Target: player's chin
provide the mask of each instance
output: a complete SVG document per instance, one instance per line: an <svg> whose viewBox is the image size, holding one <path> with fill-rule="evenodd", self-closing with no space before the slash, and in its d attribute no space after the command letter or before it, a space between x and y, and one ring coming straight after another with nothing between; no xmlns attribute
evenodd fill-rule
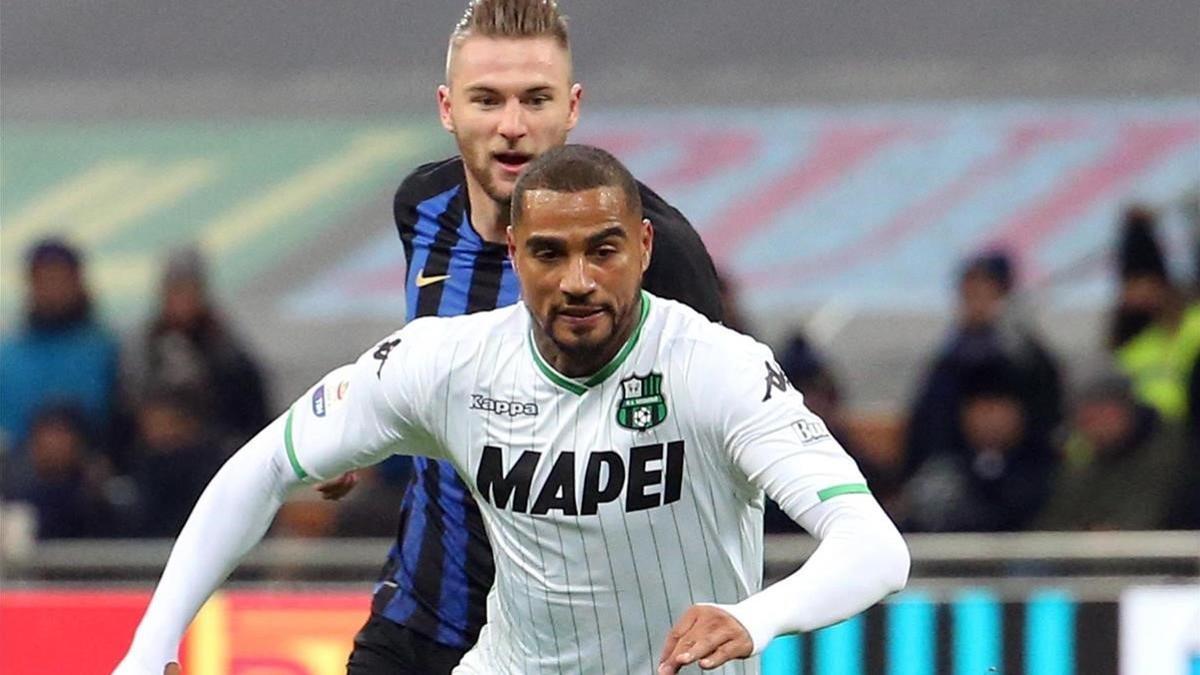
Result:
<svg viewBox="0 0 1200 675"><path fill-rule="evenodd" d="M515 186L519 174L512 173L502 168L497 167L492 173L492 178L489 192L491 197L498 201L506 201L511 199Z"/></svg>
<svg viewBox="0 0 1200 675"><path fill-rule="evenodd" d="M575 325L571 322L555 321L554 334L555 341L563 351L573 352L582 352L599 348L605 345L613 332L612 325L607 315L597 317L593 325Z"/></svg>

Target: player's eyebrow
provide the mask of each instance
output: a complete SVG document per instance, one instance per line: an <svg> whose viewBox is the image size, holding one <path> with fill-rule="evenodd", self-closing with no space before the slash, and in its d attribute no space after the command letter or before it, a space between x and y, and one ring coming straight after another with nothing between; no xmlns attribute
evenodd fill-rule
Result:
<svg viewBox="0 0 1200 675"><path fill-rule="evenodd" d="M500 96L500 92L496 89L492 87L484 85L473 85L466 88L467 95L474 95L487 94Z"/></svg>
<svg viewBox="0 0 1200 675"><path fill-rule="evenodd" d="M587 242L590 247L598 244L609 238L616 237L624 239L628 236L624 227L618 225L614 225L588 237Z"/></svg>
<svg viewBox="0 0 1200 675"><path fill-rule="evenodd" d="M525 249L545 248L560 249L565 248L565 243L561 238L542 235L531 235L526 238Z"/></svg>

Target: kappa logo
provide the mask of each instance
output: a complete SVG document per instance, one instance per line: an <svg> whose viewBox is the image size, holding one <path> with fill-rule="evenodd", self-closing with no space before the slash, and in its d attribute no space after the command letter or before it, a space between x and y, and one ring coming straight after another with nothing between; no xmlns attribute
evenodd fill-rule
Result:
<svg viewBox="0 0 1200 675"><path fill-rule="evenodd" d="M786 393L789 383L779 366L769 361L765 361L766 375L765 380L766 390L762 402L770 400L773 390L777 389L782 393Z"/></svg>
<svg viewBox="0 0 1200 675"><path fill-rule="evenodd" d="M377 378L381 379L382 370L392 350L402 342L398 338L393 340L385 341L378 345L372 357L380 362L377 372Z"/></svg>
<svg viewBox="0 0 1200 675"><path fill-rule="evenodd" d="M662 391L662 374L652 372L644 376L633 375L620 381L622 397L618 404L616 419L620 426L639 431L644 431L661 423L665 418L668 411Z"/></svg>
<svg viewBox="0 0 1200 675"><path fill-rule="evenodd" d="M512 417L526 415L535 417L538 413L538 407L536 403L528 403L513 401L507 401L492 399L479 394L473 394L470 409L479 410Z"/></svg>

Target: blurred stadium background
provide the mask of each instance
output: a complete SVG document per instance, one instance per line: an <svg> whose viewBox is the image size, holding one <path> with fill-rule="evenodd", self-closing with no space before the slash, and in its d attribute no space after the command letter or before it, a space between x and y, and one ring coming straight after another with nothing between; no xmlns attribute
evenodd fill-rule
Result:
<svg viewBox="0 0 1200 675"><path fill-rule="evenodd" d="M563 3L572 21L577 76L586 87L583 121L572 139L607 147L691 218L733 288L747 327L778 348L800 329L838 375L850 426L873 459L897 464L906 413L929 360L953 322L959 269L972 254L1002 246L1016 263L1020 302L1074 385L1105 359L1108 316L1120 292L1113 262L1122 210L1135 202L1154 208L1167 267L1178 279L1194 279L1200 147L1200 7L1182 0L1106 3L992 1L877 3L749 1L738 4L612 1ZM104 322L135 346L156 305L169 252L194 243L206 256L217 304L263 366L273 415L332 365L351 359L403 318L404 257L390 217L391 193L411 167L453 153L453 141L436 123L432 89L440 81L445 39L463 2L334 4L310 0L182 3L112 0L83 3L5 0L0 11L0 316L6 334L21 329L27 249L47 236L62 236L86 253L87 275ZM931 673L1194 675L1200 672L1200 537L1193 531L1092 534L915 534L912 589L886 606L813 636L779 642L766 657L766 673L921 675ZM299 495L269 541L192 628L184 667L187 673L338 673L388 542L383 538L310 540L334 532L337 516L310 495ZM28 510L5 508L0 545L0 672L105 672L123 651L170 542L151 540L30 540ZM768 574L779 574L805 559L806 538L779 534L770 541ZM69 627L82 654L45 655Z"/></svg>

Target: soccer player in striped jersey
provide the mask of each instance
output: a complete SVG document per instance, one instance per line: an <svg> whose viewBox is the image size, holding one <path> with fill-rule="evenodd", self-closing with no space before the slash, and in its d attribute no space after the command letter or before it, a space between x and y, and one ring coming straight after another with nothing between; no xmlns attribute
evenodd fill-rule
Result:
<svg viewBox="0 0 1200 675"><path fill-rule="evenodd" d="M451 38L445 84L438 91L441 122L457 141L461 156L419 167L405 179L395 195L394 214L407 259L407 320L425 316L451 316L510 305L518 300L518 286L504 243L513 183L526 163L549 148L562 144L578 117L582 88L572 82L570 52L565 22L554 3L541 0L484 0L472 3ZM415 457L414 475L401 505L398 535L376 587L370 617L357 636L349 662L350 675L385 673L447 674L477 638L485 617L485 601L494 577L493 555L477 505L451 465L439 459ZM638 183L644 211L656 230L656 247L644 283L649 292L686 303L714 321L720 319L720 298L713 264L697 233L683 216L649 188ZM336 498L354 479L347 477L324 484L323 491Z"/></svg>
<svg viewBox="0 0 1200 675"><path fill-rule="evenodd" d="M187 623L240 557L262 536L289 489L398 454L425 454L449 462L476 499L495 551L496 575L479 640L454 670L457 675L511 675L541 673L675 673L688 665L742 675L759 671L753 656L781 633L813 630L858 613L906 584L909 561L904 541L870 493L857 467L784 377L767 347L710 321L684 305L648 294L640 286L653 251L654 229L643 213L634 179L614 157L588 145L552 149L531 163L514 188L508 246L523 298L514 306L457 317L417 319L370 349L356 362L328 374L232 458L207 488L180 536L119 674L158 673L173 659ZM820 541L802 568L764 590L761 586L763 492Z"/></svg>

